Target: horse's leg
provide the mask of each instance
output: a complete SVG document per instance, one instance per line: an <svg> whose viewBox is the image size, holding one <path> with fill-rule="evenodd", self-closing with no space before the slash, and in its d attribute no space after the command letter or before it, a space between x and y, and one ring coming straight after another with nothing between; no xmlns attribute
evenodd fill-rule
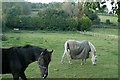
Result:
<svg viewBox="0 0 120 80"><path fill-rule="evenodd" d="M86 59L84 59L84 63L86 63Z"/></svg>
<svg viewBox="0 0 120 80"><path fill-rule="evenodd" d="M21 75L20 76L22 80L27 80L27 79L24 72L23 72L19 74Z"/></svg>
<svg viewBox="0 0 120 80"><path fill-rule="evenodd" d="M11 75L13 75L13 80L19 80L19 73L15 73Z"/></svg>
<svg viewBox="0 0 120 80"><path fill-rule="evenodd" d="M86 63L86 59L82 59L81 65L84 65Z"/></svg>
<svg viewBox="0 0 120 80"><path fill-rule="evenodd" d="M69 63L72 64L71 61L70 50L68 50L67 55L66 53Z"/></svg>
<svg viewBox="0 0 120 80"><path fill-rule="evenodd" d="M19 80L19 77L15 78L12 79L14 80Z"/></svg>
<svg viewBox="0 0 120 80"><path fill-rule="evenodd" d="M85 64L83 63L84 59L82 59L81 65Z"/></svg>
<svg viewBox="0 0 120 80"><path fill-rule="evenodd" d="M66 52L65 50L62 56L61 63L63 64L64 57L65 57Z"/></svg>

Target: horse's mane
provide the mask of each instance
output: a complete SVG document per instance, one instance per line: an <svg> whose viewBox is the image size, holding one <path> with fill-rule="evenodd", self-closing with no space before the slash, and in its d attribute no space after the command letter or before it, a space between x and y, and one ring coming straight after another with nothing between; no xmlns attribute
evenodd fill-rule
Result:
<svg viewBox="0 0 120 80"><path fill-rule="evenodd" d="M32 47L32 45L28 44L22 47L25 48Z"/></svg>
<svg viewBox="0 0 120 80"><path fill-rule="evenodd" d="M19 46L7 47L0 48L1 49L8 49L8 50L16 48L23 48L34 47L32 45L28 44L24 46Z"/></svg>

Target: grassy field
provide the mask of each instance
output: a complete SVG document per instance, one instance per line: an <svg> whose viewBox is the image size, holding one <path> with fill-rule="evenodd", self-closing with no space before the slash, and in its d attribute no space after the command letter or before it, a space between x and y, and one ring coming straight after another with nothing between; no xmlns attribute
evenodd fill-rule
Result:
<svg viewBox="0 0 120 80"><path fill-rule="evenodd" d="M45 48L49 49L50 50L54 50L52 57L52 60L49 66L49 73L48 78L114 78L118 77L118 41L115 39L102 38L91 36L85 35L75 32L54 32L36 31L22 31L18 33L10 32L4 33L8 38L8 40L2 42L3 47L17 46L21 45L30 44ZM65 64L61 64L60 62L62 54L63 54L64 46L64 42L69 39L82 40L88 40L92 42L95 46L97 51L97 64L96 66L92 66L90 59L88 59L86 64L81 66L81 64L80 66L81 60L73 60L72 63L73 63L72 65L68 64L68 61L65 57ZM40 71L38 66L35 61L34 63L30 64L26 71L25 72L28 78L41 78L40 73ZM2 76L4 77L2 78L7 78L12 77L11 75L7 74L6 74Z"/></svg>
<svg viewBox="0 0 120 80"><path fill-rule="evenodd" d="M90 31L97 33L110 35L118 35L118 29L114 29L104 28L94 28Z"/></svg>
<svg viewBox="0 0 120 80"><path fill-rule="evenodd" d="M116 16L110 16L102 15L98 15L101 20L101 22L106 22L107 19L111 20L109 21L112 22L113 24L117 24L118 17Z"/></svg>

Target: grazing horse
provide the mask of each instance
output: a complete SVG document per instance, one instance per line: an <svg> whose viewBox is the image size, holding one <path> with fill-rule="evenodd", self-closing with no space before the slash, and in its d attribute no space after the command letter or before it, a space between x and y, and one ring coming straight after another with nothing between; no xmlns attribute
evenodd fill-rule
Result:
<svg viewBox="0 0 120 80"><path fill-rule="evenodd" d="M91 60L93 65L96 65L96 50L94 46L90 41L85 41L87 40L83 41L69 40L67 40L64 45L64 49L65 47L64 52L62 56L61 62L63 65L63 60L65 55L67 55L67 57L69 61L70 65L71 63L71 61L69 60L74 59L82 59L82 61L81 65L83 65L86 61L87 57L88 59L89 57L90 52L89 54L90 51L92 56Z"/></svg>
<svg viewBox="0 0 120 80"><path fill-rule="evenodd" d="M41 74L42 78L46 78L48 74L48 66L51 60L51 55L53 51L54 50L50 51L46 50L48 49L44 49L36 46L28 45L24 45L26 46L22 46L7 48L1 48L2 50L2 74L6 74L9 73L7 74L11 73L13 76L13 80L18 80L20 76L22 79L23 80L27 80L27 79L24 72L30 63L35 62L33 61L38 61L38 64L41 71Z"/></svg>

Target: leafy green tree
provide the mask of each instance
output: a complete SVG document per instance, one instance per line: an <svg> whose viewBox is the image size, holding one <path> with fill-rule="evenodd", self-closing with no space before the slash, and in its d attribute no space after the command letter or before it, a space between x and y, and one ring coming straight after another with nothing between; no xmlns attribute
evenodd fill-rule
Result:
<svg viewBox="0 0 120 80"><path fill-rule="evenodd" d="M2 14L4 18L3 20L3 24L8 27L10 28L19 27L21 26L21 21L19 16L22 15L29 15L31 12L30 3L22 2L5 2L1 3L4 5L2 5L3 9L3 13Z"/></svg>
<svg viewBox="0 0 120 80"><path fill-rule="evenodd" d="M118 8L117 12L118 18L118 27L120 30L120 0L118 3Z"/></svg>
<svg viewBox="0 0 120 80"><path fill-rule="evenodd" d="M89 3L91 2L86 2L84 6L84 14L89 17L89 18L92 22L94 24L100 24L100 19L97 14L96 11L95 11L98 6L96 2L93 2Z"/></svg>
<svg viewBox="0 0 120 80"><path fill-rule="evenodd" d="M82 16L81 21L81 25L80 30L83 31L87 31L91 30L91 26L92 24L90 19L86 16Z"/></svg>
<svg viewBox="0 0 120 80"><path fill-rule="evenodd" d="M20 11L22 15L30 15L32 11L31 8L31 3L25 2L21 2L17 4L20 6Z"/></svg>
<svg viewBox="0 0 120 80"><path fill-rule="evenodd" d="M21 14L20 10L19 12L20 8L19 6L14 6L11 8L9 8L6 14L6 19L7 17L6 22L6 26L12 27L16 26L14 25L13 24L15 20L14 17L15 19L17 15L21 15Z"/></svg>

